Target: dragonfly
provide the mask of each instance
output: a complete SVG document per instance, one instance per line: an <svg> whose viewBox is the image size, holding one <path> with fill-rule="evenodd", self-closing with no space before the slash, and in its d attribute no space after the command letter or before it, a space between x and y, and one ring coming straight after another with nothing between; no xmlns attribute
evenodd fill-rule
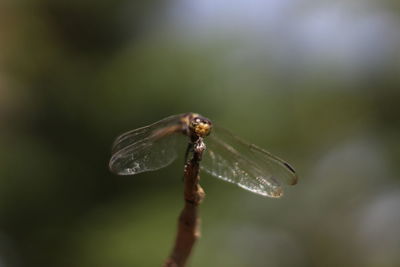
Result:
<svg viewBox="0 0 400 267"><path fill-rule="evenodd" d="M129 131L117 137L112 146L112 154L109 164L109 169L114 173L120 175L133 175L148 171L154 171L165 167L172 163L178 156L180 145L185 136L189 138L189 148L196 136L205 139L206 149L201 160L200 168L215 177L237 185L242 188L260 195L277 199L283 195L283 186L288 185L295 185L299 179L295 170L285 161L265 150L253 144L246 142L225 129L215 125L208 119L196 113L184 113L165 118L150 125ZM188 153L187 149L186 158Z"/></svg>

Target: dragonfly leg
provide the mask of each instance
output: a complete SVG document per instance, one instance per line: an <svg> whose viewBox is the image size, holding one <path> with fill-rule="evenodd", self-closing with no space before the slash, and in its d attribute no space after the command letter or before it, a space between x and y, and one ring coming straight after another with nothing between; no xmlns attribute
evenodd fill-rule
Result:
<svg viewBox="0 0 400 267"><path fill-rule="evenodd" d="M193 151L193 144L190 142L189 142L186 149L184 163L184 167L186 171L186 168L189 162L188 158L191 151L192 153ZM182 178L182 181L184 181L184 175Z"/></svg>
<svg viewBox="0 0 400 267"><path fill-rule="evenodd" d="M192 143L188 143L188 145L186 149L185 156L185 164L187 164L190 151L191 152L193 152L193 145Z"/></svg>

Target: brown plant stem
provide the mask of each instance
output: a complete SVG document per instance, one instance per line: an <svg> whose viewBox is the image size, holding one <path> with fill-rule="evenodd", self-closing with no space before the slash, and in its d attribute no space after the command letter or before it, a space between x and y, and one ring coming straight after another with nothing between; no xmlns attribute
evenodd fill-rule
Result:
<svg viewBox="0 0 400 267"><path fill-rule="evenodd" d="M164 263L164 267L181 267L185 266L194 244L200 236L200 219L198 213L199 205L204 198L205 194L199 183L200 178L199 173L200 161L205 148L205 147L201 137L194 143L193 152L193 157L185 164L184 175L184 198L185 202L184 207L179 217L178 224L178 229L174 247L169 257Z"/></svg>

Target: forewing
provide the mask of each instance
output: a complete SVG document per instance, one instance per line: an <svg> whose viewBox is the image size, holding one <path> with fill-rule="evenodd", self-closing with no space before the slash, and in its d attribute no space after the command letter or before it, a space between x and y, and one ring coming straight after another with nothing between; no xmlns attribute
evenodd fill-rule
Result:
<svg viewBox="0 0 400 267"><path fill-rule="evenodd" d="M225 129L214 127L212 133L205 140L207 148L201 164L203 169L212 175L223 180L236 184L241 187L252 192L262 195L275 198L281 197L283 194L282 184L287 184L292 185L297 183L297 176L293 168L286 162L266 151L252 144L249 144L238 138Z"/></svg>
<svg viewBox="0 0 400 267"><path fill-rule="evenodd" d="M183 127L182 120L183 114L179 114L164 119L148 126L130 131L119 136L115 141L112 148L112 156L109 163L109 167L112 172L121 175L131 175L147 171L153 171L165 167L173 162L176 158L179 141L183 141L182 132Z"/></svg>

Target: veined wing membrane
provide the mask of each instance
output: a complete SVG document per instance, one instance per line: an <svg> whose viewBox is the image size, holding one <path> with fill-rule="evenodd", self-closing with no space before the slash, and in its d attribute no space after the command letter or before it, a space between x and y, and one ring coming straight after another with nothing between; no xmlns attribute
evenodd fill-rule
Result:
<svg viewBox="0 0 400 267"><path fill-rule="evenodd" d="M114 143L112 149L112 156L109 163L109 167L112 172L121 175L131 175L143 172L156 170L164 167L170 164L176 159L177 155L176 151L179 139L184 140L181 133L182 129L182 114L169 117L150 125L124 133L117 138Z"/></svg>
<svg viewBox="0 0 400 267"><path fill-rule="evenodd" d="M252 144L249 144L235 136L225 129L214 127L212 133L205 140L207 148L202 160L201 167L206 171L212 175L223 180L236 184L241 187L252 192L269 197L278 198L283 195L282 185L285 184L293 185L297 183L297 176L294 170L288 163L266 151Z"/></svg>

